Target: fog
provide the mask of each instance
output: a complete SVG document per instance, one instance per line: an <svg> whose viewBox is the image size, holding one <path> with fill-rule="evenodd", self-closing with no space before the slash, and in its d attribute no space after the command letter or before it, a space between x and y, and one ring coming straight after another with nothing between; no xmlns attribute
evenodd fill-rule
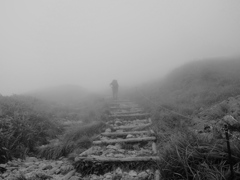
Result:
<svg viewBox="0 0 240 180"><path fill-rule="evenodd" d="M171 70L187 62L202 59L220 57L234 57L239 56L240 40L240 1L210 0L177 0L173 1L167 0L148 1L144 0L121 0L117 1L109 0L94 1L90 0L81 1L77 0L68 1L58 0L0 0L0 7L0 94L9 95L15 93L22 93L35 89L66 84L73 84L81 86L92 91L98 91L110 88L109 84L113 79L117 79L120 86L133 86L142 82L163 77Z"/></svg>

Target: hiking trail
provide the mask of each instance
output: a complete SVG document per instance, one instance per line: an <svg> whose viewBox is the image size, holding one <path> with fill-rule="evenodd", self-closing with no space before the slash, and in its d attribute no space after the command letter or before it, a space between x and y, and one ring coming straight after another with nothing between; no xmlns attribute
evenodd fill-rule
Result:
<svg viewBox="0 0 240 180"><path fill-rule="evenodd" d="M149 114L144 112L139 106L134 103L127 101L115 101L111 103L110 109L110 113L107 123L106 121L107 126L104 131L98 137L96 141L93 141L92 147L80 154L75 159L75 167L78 172L83 174L85 180L160 180L160 174L158 167L159 156L157 154L155 133L151 128L152 122Z"/></svg>

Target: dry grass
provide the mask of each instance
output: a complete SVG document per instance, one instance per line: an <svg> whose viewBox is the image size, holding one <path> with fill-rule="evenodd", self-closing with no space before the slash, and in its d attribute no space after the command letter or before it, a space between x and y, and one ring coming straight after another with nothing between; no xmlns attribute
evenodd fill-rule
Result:
<svg viewBox="0 0 240 180"><path fill-rule="evenodd" d="M159 152L161 160L159 167L161 171L162 178L165 180L172 179L207 180L224 180L228 179L230 170L227 151L226 147L226 143L224 140L220 140L204 137L206 136L201 136L185 129L184 131L180 131L173 134L168 137L168 140L163 143ZM237 172L239 167L240 161L240 141L231 143L231 148L233 156L233 162L235 171Z"/></svg>
<svg viewBox="0 0 240 180"><path fill-rule="evenodd" d="M57 159L63 156L67 156L71 153L78 151L78 153L80 153L90 147L92 144L93 139L99 134L105 126L106 125L102 122L94 122L90 124L74 126L70 127L62 138L59 139L61 140L56 142L51 143L48 145L40 147L38 151L38 155L42 158L51 159Z"/></svg>

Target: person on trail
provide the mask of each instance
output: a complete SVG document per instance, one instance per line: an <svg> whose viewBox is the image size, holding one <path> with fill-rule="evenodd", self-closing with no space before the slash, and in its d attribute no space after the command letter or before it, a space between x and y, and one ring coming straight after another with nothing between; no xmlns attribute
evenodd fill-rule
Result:
<svg viewBox="0 0 240 180"><path fill-rule="evenodd" d="M117 80L113 80L110 84L110 85L112 88L113 95L113 99L116 100L118 99L118 88L119 86Z"/></svg>

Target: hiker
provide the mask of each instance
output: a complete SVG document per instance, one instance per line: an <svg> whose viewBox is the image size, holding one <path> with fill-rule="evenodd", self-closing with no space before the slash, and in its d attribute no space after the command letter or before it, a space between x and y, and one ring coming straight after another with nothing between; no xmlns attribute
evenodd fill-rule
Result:
<svg viewBox="0 0 240 180"><path fill-rule="evenodd" d="M113 80L110 84L110 85L112 88L113 95L113 99L116 100L118 99L118 88L119 86L117 80Z"/></svg>

